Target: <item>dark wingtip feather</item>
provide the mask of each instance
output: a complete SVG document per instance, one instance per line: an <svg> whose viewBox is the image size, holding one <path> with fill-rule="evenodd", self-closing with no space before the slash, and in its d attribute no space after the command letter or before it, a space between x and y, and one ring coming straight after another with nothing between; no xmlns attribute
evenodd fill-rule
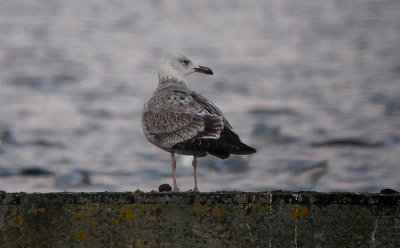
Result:
<svg viewBox="0 0 400 248"><path fill-rule="evenodd" d="M243 155L251 154L256 152L255 149L241 142L239 136L231 130L227 128L224 128L219 139L205 138L193 138L189 140L176 144L171 148L181 150L201 152L206 152L219 158L224 159L229 158L230 154Z"/></svg>
<svg viewBox="0 0 400 248"><path fill-rule="evenodd" d="M253 148L243 143L240 143L240 144L237 150L236 149L232 151L230 151L230 153L239 155L243 155L255 153L257 152L256 149Z"/></svg>

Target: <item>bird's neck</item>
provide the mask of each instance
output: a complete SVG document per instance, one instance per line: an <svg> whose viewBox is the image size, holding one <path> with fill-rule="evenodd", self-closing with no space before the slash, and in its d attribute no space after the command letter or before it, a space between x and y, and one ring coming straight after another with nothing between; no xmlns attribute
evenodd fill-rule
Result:
<svg viewBox="0 0 400 248"><path fill-rule="evenodd" d="M183 77L178 77L171 75L164 75L159 73L159 84L157 89L159 89L171 86L176 86L186 88L188 88L188 85L186 79Z"/></svg>

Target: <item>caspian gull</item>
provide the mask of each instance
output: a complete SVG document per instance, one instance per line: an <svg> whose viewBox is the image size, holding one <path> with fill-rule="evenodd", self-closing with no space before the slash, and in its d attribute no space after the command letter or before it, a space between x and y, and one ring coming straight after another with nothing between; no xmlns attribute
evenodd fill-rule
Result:
<svg viewBox="0 0 400 248"><path fill-rule="evenodd" d="M222 159L228 158L231 154L237 154L241 155L255 153L256 150L241 142L238 135L232 131L232 127L222 113L220 109L207 99L201 95L188 89L187 81L185 77L191 73L196 72L213 75L212 70L204 66L196 65L190 60L188 56L181 52L172 52L164 55L159 66L159 85L149 100L145 103L142 114L142 124L145 136L154 145L170 153L172 161L171 165L173 176L173 190L178 191L176 180L176 162L174 154L192 155L194 159L192 163L194 170L194 187L193 191L198 191L196 170L197 164L197 157L202 157L210 154L218 157Z"/></svg>

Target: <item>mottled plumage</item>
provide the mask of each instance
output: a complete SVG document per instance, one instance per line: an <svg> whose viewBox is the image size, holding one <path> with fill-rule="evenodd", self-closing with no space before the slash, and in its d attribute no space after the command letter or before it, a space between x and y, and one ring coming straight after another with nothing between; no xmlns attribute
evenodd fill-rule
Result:
<svg viewBox="0 0 400 248"><path fill-rule="evenodd" d="M175 173L176 167L174 153L194 156L193 162L195 181L195 186L194 190L197 191L197 180L196 175L197 157L206 156L208 153L224 159L230 156L230 154L248 154L256 152L256 150L242 143L237 134L234 133L231 126L222 113L220 109L207 99L201 95L188 89L187 83L185 77L193 72L199 72L207 74L213 74L209 68L201 66L195 66L187 56L180 52L166 54L162 59L159 70L159 83L158 87L149 100L145 104L142 115L142 121L144 133L147 139L156 146L171 153L174 184L174 191L178 190L176 183Z"/></svg>

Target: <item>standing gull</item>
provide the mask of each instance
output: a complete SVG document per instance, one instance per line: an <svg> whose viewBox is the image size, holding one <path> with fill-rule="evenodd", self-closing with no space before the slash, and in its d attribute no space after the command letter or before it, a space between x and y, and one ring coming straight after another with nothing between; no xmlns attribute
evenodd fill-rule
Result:
<svg viewBox="0 0 400 248"><path fill-rule="evenodd" d="M220 109L207 99L201 95L193 91L189 90L187 81L185 77L191 73L196 72L213 75L212 70L206 67L194 64L187 55L181 52L166 53L161 60L158 73L159 79L159 85L149 100L145 103L142 114L142 124L145 136L154 145L170 153L172 161L171 164L173 176L173 190L178 191L176 180L176 162L174 154L193 155L193 161L192 163L194 171L194 187L193 191L198 191L196 170L197 166L197 157L201 157L205 156L209 153L222 159L228 158L231 154L237 154L241 155L254 153L257 151L241 142L238 135L232 131L232 127L222 113Z"/></svg>

